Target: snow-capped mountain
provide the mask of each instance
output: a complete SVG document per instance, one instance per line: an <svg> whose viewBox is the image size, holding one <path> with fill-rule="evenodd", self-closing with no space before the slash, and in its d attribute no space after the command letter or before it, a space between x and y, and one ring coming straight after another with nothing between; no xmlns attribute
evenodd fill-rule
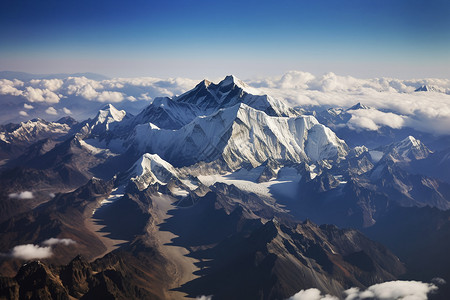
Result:
<svg viewBox="0 0 450 300"><path fill-rule="evenodd" d="M170 180L179 176L178 171L170 164L160 158L157 154L152 154L146 153L126 172L126 176L132 180L132 181L137 182L139 187L143 189L147 188L150 184L158 183L163 184L167 184Z"/></svg>
<svg viewBox="0 0 450 300"><path fill-rule="evenodd" d="M116 135L115 130L119 130L120 123L128 120L132 117L123 110L119 110L115 108L112 104L108 104L101 109L100 109L94 119L86 121L84 126L80 130L79 134L85 138L88 137L98 137L103 140L105 136L101 135Z"/></svg>
<svg viewBox="0 0 450 300"><path fill-rule="evenodd" d="M241 103L245 104L255 109L260 110L271 116L293 116L298 115L294 110L280 100L264 94L257 90L250 87L234 76L228 76L217 84L204 80L198 84L195 88L177 97L171 98L157 98L135 118L134 124L152 123L161 128L168 129L178 129L192 121L195 117L209 115L220 109L234 106Z"/></svg>
<svg viewBox="0 0 450 300"><path fill-rule="evenodd" d="M431 85L423 85L414 90L416 91L414 92L438 92L445 93L445 90L439 87Z"/></svg>
<svg viewBox="0 0 450 300"><path fill-rule="evenodd" d="M0 127L0 140L6 143L30 143L46 138L51 137L56 138L67 134L71 128L68 124L58 122L48 122L44 120L40 119L34 119L26 122L22 122L19 124L4 125Z"/></svg>
<svg viewBox="0 0 450 300"><path fill-rule="evenodd" d="M235 170L245 163L249 163L255 167L261 164L270 158L281 162L290 161L297 162L304 161L315 161L325 159L335 159L345 156L347 152L347 146L328 128L319 123L313 116L302 116L289 118L269 116L264 112L241 103L229 108L222 109L211 115L204 117L198 117L190 123L178 130L166 130L158 128L151 123L137 126L129 140L130 144L141 152L157 153L163 158L176 166L188 166L201 161L208 162L223 160L230 169Z"/></svg>
<svg viewBox="0 0 450 300"><path fill-rule="evenodd" d="M319 108L310 112L315 115L319 122L330 128L341 138L345 140L348 145L352 147L364 145L371 149L386 146L404 139L409 136L414 136L421 139L426 138L433 140L429 135L409 127L393 128L384 124L379 124L375 125L376 129L372 128L371 129L358 125L359 120L364 119L373 115L382 115L387 112L363 104L360 102L348 108L336 107L323 110Z"/></svg>
<svg viewBox="0 0 450 300"><path fill-rule="evenodd" d="M345 111L349 111L356 110L365 109L373 109L370 107L365 105L360 102L358 102L358 103L353 106L352 106Z"/></svg>
<svg viewBox="0 0 450 300"><path fill-rule="evenodd" d="M412 136L408 136L408 137L401 141L396 143L394 143L389 146L384 150L385 156L389 156L390 159L405 161L425 159L433 152L427 148L420 140L416 139Z"/></svg>

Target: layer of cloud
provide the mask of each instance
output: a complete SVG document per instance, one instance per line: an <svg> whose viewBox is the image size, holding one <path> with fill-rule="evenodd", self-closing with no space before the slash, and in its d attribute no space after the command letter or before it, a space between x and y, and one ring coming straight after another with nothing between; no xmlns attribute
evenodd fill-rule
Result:
<svg viewBox="0 0 450 300"><path fill-rule="evenodd" d="M401 129L405 124L405 120L408 118L394 113L388 112L384 112L374 109L360 109L358 110L352 110L348 111L352 116L347 124L351 129L355 129L376 130L381 126L387 126L396 129Z"/></svg>
<svg viewBox="0 0 450 300"><path fill-rule="evenodd" d="M327 295L323 295L320 290L313 288L309 289L300 291L293 296L288 299L289 300L339 300L339 298L338 297L326 294Z"/></svg>
<svg viewBox="0 0 450 300"><path fill-rule="evenodd" d="M340 76L330 73L317 77L309 73L296 71L292 71L280 77L254 81L249 81L249 84L259 88L266 93L286 100L293 106L322 108L339 107L348 108L359 102L382 111L378 113L353 113L354 117L349 125L353 129L377 130L382 125L398 128L406 126L435 134L447 134L450 123L450 80L444 79L432 79L402 80L389 78L359 79L349 76ZM441 92L413 92L419 87L425 85L430 86Z"/></svg>
<svg viewBox="0 0 450 300"><path fill-rule="evenodd" d="M349 289L344 292L346 296L345 300L360 300L364 299L385 300L427 300L429 294L437 291L439 289L434 284L415 281L392 281L373 285L365 290L360 290L357 288L353 288Z"/></svg>
<svg viewBox="0 0 450 300"><path fill-rule="evenodd" d="M65 107L63 107L63 112L68 115L72 114L71 110Z"/></svg>
<svg viewBox="0 0 450 300"><path fill-rule="evenodd" d="M429 294L435 293L438 289L437 286L431 283L426 283L418 281L391 281L373 285L364 290L355 287L345 290L343 294L345 300L365 300L363 299L372 300L427 300ZM338 300L339 298L335 296L327 294L322 294L321 291L315 288L301 290L287 300Z"/></svg>
<svg viewBox="0 0 450 300"><path fill-rule="evenodd" d="M332 73L316 76L307 72L291 71L281 76L259 80L243 80L250 85L257 88L262 92L285 100L293 106L324 108L337 107L347 108L359 102L372 107L381 112L354 112L349 127L353 129L375 130L382 126L397 128L408 126L419 130L436 134L446 134L450 125L450 79L432 79L402 80L391 78L360 79L349 76L340 76ZM79 115L79 107L70 105L80 98L94 102L109 103L129 103L140 101L151 101L156 97L172 97L182 94L195 86L200 81L186 78L173 78L163 79L151 77L127 78L118 78L98 81L82 77L68 77L64 79L49 79L24 81L0 79L0 95L15 96L30 103L51 106L62 112L64 106ZM419 87L426 85L440 92L413 92ZM142 104L134 103L133 110ZM83 115L95 115L94 111ZM29 115L37 116L28 111ZM127 108L125 104L121 108Z"/></svg>
<svg viewBox="0 0 450 300"><path fill-rule="evenodd" d="M15 193L8 194L9 198L20 199L33 199L34 197L33 193L30 191L21 191L23 192Z"/></svg>
<svg viewBox="0 0 450 300"><path fill-rule="evenodd" d="M19 115L24 116L28 116L28 113L25 111L19 111Z"/></svg>

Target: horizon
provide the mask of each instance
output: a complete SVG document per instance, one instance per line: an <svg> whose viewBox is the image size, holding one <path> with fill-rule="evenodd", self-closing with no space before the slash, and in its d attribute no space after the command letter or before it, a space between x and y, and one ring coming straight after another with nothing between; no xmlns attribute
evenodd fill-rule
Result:
<svg viewBox="0 0 450 300"><path fill-rule="evenodd" d="M86 75L90 75L103 77L107 80L118 79L149 78L159 79L164 80L181 78L200 81L205 80L213 82L219 82L227 76L233 76L244 81L249 81L271 79L278 79L291 72L301 72L308 73L316 77L322 77L331 74L341 77L347 77L364 80L379 79L395 79L403 81L428 80L429 79L450 80L450 78L442 77L401 77L383 76L363 77L355 76L351 74L344 74L335 72L331 70L320 73L315 73L304 70L287 70L283 72L277 73L271 76L267 75L268 76L259 75L251 77L241 77L231 73L226 73L212 77L206 77L170 76L145 75L141 76L111 76L98 72L91 71L69 72L58 72L40 73L12 70L0 70L0 78L1 79L5 79L14 78L11 76L5 76L1 74L8 73L15 73L25 75L35 79L43 77L42 79L49 79L56 78L63 79L69 77L86 77Z"/></svg>

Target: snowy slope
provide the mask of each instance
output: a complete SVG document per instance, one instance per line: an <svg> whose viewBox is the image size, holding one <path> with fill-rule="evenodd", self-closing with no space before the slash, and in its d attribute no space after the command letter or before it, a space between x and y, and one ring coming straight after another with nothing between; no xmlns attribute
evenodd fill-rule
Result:
<svg viewBox="0 0 450 300"><path fill-rule="evenodd" d="M138 183L139 187L145 188L154 183L166 184L173 178L178 178L178 171L175 170L172 165L160 158L157 154L152 154L146 153L128 170L127 174L128 178Z"/></svg>
<svg viewBox="0 0 450 300"><path fill-rule="evenodd" d="M124 110L119 110L115 108L112 104L109 104L100 109L94 119L85 121L85 125L81 128L77 135L83 139L96 139L100 141L104 140L108 140L108 142L113 138L121 137L125 131L126 135L132 128L130 128L130 123L132 116L128 115Z"/></svg>
<svg viewBox="0 0 450 300"><path fill-rule="evenodd" d="M407 161L423 159L427 157L432 153L420 140L416 139L412 136L408 136L408 137L401 141L396 143L391 144L386 150L385 155L397 160Z"/></svg>
<svg viewBox="0 0 450 300"><path fill-rule="evenodd" d="M16 126L11 130L4 130L0 131L0 140L6 143L30 143L46 138L51 137L55 138L64 135L68 133L70 129L69 125L56 122L48 122L44 120L40 119L34 119L26 122L22 122Z"/></svg>
<svg viewBox="0 0 450 300"><path fill-rule="evenodd" d="M187 166L201 161L210 162L222 159L233 170L238 168L243 163L249 163L254 166L258 166L270 158L279 161L314 161L322 159L331 159L347 155L347 146L330 129L322 125L312 116L302 116L290 118L269 116L264 112L253 108L245 104L238 104L232 107L220 110L209 116L196 118L190 123L178 130L167 130L161 129L152 124L138 125L128 142L141 153L147 152L156 153L175 166Z"/></svg>
<svg viewBox="0 0 450 300"><path fill-rule="evenodd" d="M195 88L177 97L171 98L157 98L136 117L132 123L136 124L152 123L161 128L168 129L178 129L194 120L198 116L210 115L220 109L234 106L240 103L243 103L258 110L263 111L272 116L294 116L298 115L294 110L281 101L270 96L263 94L256 89L250 87L234 76L228 76L223 80L217 84L204 80L198 84Z"/></svg>

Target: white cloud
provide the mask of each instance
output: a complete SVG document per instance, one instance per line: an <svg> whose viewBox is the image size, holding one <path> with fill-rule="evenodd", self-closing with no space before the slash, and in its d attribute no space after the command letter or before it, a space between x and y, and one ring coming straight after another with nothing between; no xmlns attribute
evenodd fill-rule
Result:
<svg viewBox="0 0 450 300"><path fill-rule="evenodd" d="M152 99L153 98L149 96L148 93L144 93L140 95L138 99L140 100L151 101Z"/></svg>
<svg viewBox="0 0 450 300"><path fill-rule="evenodd" d="M37 245L29 244L25 245L20 245L16 246L12 249L10 254L12 257L26 260L35 259L42 259L50 257L53 254L51 250L51 247L41 247Z"/></svg>
<svg viewBox="0 0 450 300"><path fill-rule="evenodd" d="M375 131L379 129L379 126L371 119L370 118L353 115L347 124L349 128L355 130L359 130L363 129L364 130Z"/></svg>
<svg viewBox="0 0 450 300"><path fill-rule="evenodd" d="M118 92L104 91L98 95L97 100L101 102L115 103L123 101L124 97L122 93Z"/></svg>
<svg viewBox="0 0 450 300"><path fill-rule="evenodd" d="M373 130L382 125L398 128L408 126L419 130L436 134L447 134L450 127L450 79L433 79L403 80L387 78L359 79L348 76L341 76L331 73L312 78L312 74L293 71L287 73L282 77L260 80L248 81L249 84L259 88L265 93L284 99L293 106L307 107L312 106L328 108L333 107L341 107L348 108L359 102L385 112L390 112L394 115L379 114L363 115L356 115L349 125L353 128L364 128ZM433 92L413 92L416 88L424 85L431 85L447 93ZM298 74L298 78L294 75Z"/></svg>
<svg viewBox="0 0 450 300"><path fill-rule="evenodd" d="M41 243L46 246L53 246L58 244L62 244L66 246L68 246L76 243L74 240L66 238L62 239L56 238L51 238Z"/></svg>
<svg viewBox="0 0 450 300"><path fill-rule="evenodd" d="M391 281L373 285L362 291L357 288L352 288L345 291L346 296L345 300L360 300L364 299L385 300L427 300L430 293L436 292L438 288L434 284L415 281Z"/></svg>
<svg viewBox="0 0 450 300"><path fill-rule="evenodd" d="M279 82L279 87L282 89L304 89L308 87L308 83L310 83L313 79L314 81L315 76L310 73L306 72L296 71L290 71L288 72L282 76Z"/></svg>
<svg viewBox="0 0 450 300"><path fill-rule="evenodd" d="M196 297L196 300L212 300L213 297L211 296L207 296L204 295Z"/></svg>
<svg viewBox="0 0 450 300"><path fill-rule="evenodd" d="M25 90L22 95L29 101L32 102L39 102L54 103L58 103L60 99L58 95L51 91L47 89L43 89L35 88L29 86L25 88Z"/></svg>
<svg viewBox="0 0 450 300"><path fill-rule="evenodd" d="M19 111L19 115L24 116L28 116L28 113L25 111Z"/></svg>
<svg viewBox="0 0 450 300"><path fill-rule="evenodd" d="M20 86L21 85L16 83L21 81L13 81L5 79L0 79L0 95L9 95L18 96L22 95L22 91L17 89L16 86Z"/></svg>
<svg viewBox="0 0 450 300"><path fill-rule="evenodd" d="M65 107L63 107L63 111L64 113L69 115L72 114L71 110Z"/></svg>
<svg viewBox="0 0 450 300"><path fill-rule="evenodd" d="M19 193L12 193L8 195L10 197L8 198L21 199L33 199L34 197L33 193L30 191L23 191Z"/></svg>
<svg viewBox="0 0 450 300"><path fill-rule="evenodd" d="M47 114L52 115L56 115L58 114L55 108L51 107L48 107L45 111Z"/></svg>
<svg viewBox="0 0 450 300"><path fill-rule="evenodd" d="M76 94L85 98L88 100L93 100L98 97L98 92L90 85L86 85L79 88L79 89L76 93Z"/></svg>
<svg viewBox="0 0 450 300"><path fill-rule="evenodd" d="M356 287L351 288L344 291L345 300L423 300L427 300L429 294L434 293L439 289L434 284L415 281L391 281L373 285L364 290L361 290ZM322 294L321 291L315 288L309 288L311 289L302 290L286 300L338 300L339 298L335 296L327 294Z"/></svg>
<svg viewBox="0 0 450 300"><path fill-rule="evenodd" d="M69 246L77 243L71 239L50 238L42 242L42 246L32 244L20 245L16 246L7 254L0 254L3 256L8 256L25 260L50 258L53 254L52 249L53 246L60 244L65 246Z"/></svg>
<svg viewBox="0 0 450 300"><path fill-rule="evenodd" d="M339 300L338 297L333 296L328 294L324 295L321 292L321 291L315 288L310 288L312 289L302 290L300 291L288 299L289 300Z"/></svg>
<svg viewBox="0 0 450 300"><path fill-rule="evenodd" d="M25 103L24 104L24 108L27 109L33 109L34 107L32 105Z"/></svg>
<svg viewBox="0 0 450 300"><path fill-rule="evenodd" d="M63 85L63 80L59 79L44 79L40 80L38 79L34 79L30 81L31 86L32 85L43 89L47 89L54 92L55 91L59 90Z"/></svg>
<svg viewBox="0 0 450 300"><path fill-rule="evenodd" d="M405 125L405 121L406 117L395 114L390 112L388 113L373 109L359 109L357 110L352 110L348 111L352 116L347 125L352 129L356 129L377 130L381 126L386 126L397 129L401 128Z"/></svg>

